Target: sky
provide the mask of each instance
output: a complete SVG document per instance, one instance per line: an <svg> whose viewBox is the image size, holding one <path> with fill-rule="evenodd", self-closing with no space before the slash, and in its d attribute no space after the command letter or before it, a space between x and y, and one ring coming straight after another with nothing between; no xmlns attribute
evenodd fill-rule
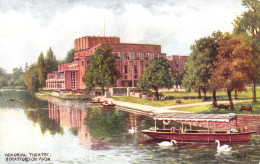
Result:
<svg viewBox="0 0 260 164"><path fill-rule="evenodd" d="M105 25L105 36L119 36L122 43L131 43L156 44L161 45L162 52L168 55L189 55L191 51L190 47L196 40L210 35L215 31L232 32L233 27L232 23L235 18L240 15L246 10L242 5L241 0L94 0L0 0L0 67L11 73L13 68L18 67L25 67L26 63L31 64L36 62L41 51L46 55L47 50L51 47L58 60L64 59L68 51L74 48L74 39L85 36L104 36L104 23Z"/></svg>

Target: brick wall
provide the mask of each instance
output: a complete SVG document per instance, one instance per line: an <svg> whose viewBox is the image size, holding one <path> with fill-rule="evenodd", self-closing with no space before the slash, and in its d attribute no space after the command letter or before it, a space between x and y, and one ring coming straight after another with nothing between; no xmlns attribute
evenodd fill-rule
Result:
<svg viewBox="0 0 260 164"><path fill-rule="evenodd" d="M260 134L260 115L237 115L237 123L236 120L235 120L230 123L230 128L232 129L237 127L241 130L239 131L256 131L259 136ZM228 130L229 128L229 123L224 123L224 122L222 123L216 123L217 130ZM196 126L205 128L209 127L207 125L207 122L194 122L193 121L192 126ZM215 123L214 122L210 122L209 125L210 129L214 130ZM247 127L247 129L243 129L246 127ZM187 125L189 124L188 122Z"/></svg>

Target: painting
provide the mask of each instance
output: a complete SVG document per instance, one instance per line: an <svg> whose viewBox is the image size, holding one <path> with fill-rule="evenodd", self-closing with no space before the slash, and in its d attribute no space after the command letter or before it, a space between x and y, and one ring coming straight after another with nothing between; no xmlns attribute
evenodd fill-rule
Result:
<svg viewBox="0 0 260 164"><path fill-rule="evenodd" d="M259 81L259 35L260 5L258 0L179 0L124 0L97 1L85 0L22 0L1 0L0 6L0 163L14 164L21 163L129 163L260 163L260 106L258 98L260 94Z"/></svg>

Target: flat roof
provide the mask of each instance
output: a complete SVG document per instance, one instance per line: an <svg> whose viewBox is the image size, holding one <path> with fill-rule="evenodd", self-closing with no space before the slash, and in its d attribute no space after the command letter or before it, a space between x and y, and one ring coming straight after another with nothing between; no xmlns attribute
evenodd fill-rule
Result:
<svg viewBox="0 0 260 164"><path fill-rule="evenodd" d="M224 114L206 114L188 113L162 113L153 117L154 120L159 120L176 121L187 121L189 122L198 121L219 122L230 122L236 119L236 115L234 113Z"/></svg>

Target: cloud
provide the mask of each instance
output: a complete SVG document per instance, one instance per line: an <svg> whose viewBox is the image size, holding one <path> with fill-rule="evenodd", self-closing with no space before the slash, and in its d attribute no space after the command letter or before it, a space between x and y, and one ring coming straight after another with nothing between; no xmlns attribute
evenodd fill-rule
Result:
<svg viewBox="0 0 260 164"><path fill-rule="evenodd" d="M205 0L188 0L178 1L174 0L156 1L150 1L146 0L142 1L128 0L123 2L119 1L114 1L110 3L106 1L75 1L63 0L61 4L60 1L50 0L38 2L29 0L24 3L16 1L12 3L0 2L1 9L0 16L0 67L4 68L10 72L12 68L16 67L25 66L25 63L31 64L36 61L41 51L45 54L50 45L58 59L64 59L67 51L74 47L74 40L79 37L86 36L104 36L104 19L105 17L106 36L120 36L121 42L130 43L139 43L158 44L162 46L162 51L170 55L188 55L190 52L189 46L197 39L209 35L214 31L220 30L224 32L232 30L232 22L236 16L245 10L242 6L240 0L232 0L228 1L220 0L213 0L209 1Z"/></svg>

